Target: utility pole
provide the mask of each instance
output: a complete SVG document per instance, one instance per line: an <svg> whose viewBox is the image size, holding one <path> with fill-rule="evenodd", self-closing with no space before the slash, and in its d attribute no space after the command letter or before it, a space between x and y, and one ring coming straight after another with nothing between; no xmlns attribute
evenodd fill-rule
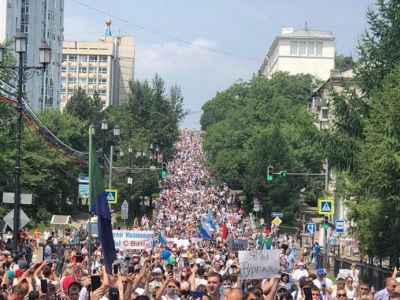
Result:
<svg viewBox="0 0 400 300"><path fill-rule="evenodd" d="M113 159L113 145L111 145L110 148L110 157L109 162L110 160L109 178L109 189L112 189L112 175Z"/></svg>
<svg viewBox="0 0 400 300"><path fill-rule="evenodd" d="M324 247L323 260L323 268L327 269L328 253L328 243L327 239L328 235L328 225L327 227L328 221L328 217L326 216L324 216L324 223L323 227L324 233L324 242L323 249ZM325 162L325 191L328 192L329 188L329 171L328 160L326 157Z"/></svg>

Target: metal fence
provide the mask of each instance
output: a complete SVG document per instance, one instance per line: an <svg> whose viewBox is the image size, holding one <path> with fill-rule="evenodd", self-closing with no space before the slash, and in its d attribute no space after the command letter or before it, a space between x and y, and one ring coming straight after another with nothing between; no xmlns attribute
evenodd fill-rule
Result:
<svg viewBox="0 0 400 300"><path fill-rule="evenodd" d="M366 280L372 284L376 291L385 288L385 279L392 276L392 271L388 269L373 265L362 262L358 262L348 259L335 256L333 258L334 262L333 266L334 270L333 270L335 277L338 275L340 269L350 269L352 263L357 263L357 268L360 272L360 280Z"/></svg>

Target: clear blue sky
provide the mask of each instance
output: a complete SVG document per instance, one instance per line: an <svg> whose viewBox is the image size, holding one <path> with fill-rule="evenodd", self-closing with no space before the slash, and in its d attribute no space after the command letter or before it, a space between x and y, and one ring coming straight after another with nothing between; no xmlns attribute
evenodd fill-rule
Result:
<svg viewBox="0 0 400 300"><path fill-rule="evenodd" d="M133 35L136 44L135 79L139 80L152 79L156 72L165 80L167 87L177 83L181 88L185 99L185 107L192 111L181 126L188 128L199 128L199 123L201 106L219 91L223 91L238 80L248 80L259 68L268 49L276 35L280 34L282 27L292 27L302 30L306 21L310 29L332 31L336 39L336 52L341 54L357 56L357 42L366 26L365 14L368 7L374 4L374 0L204 0L200 1L190 0L65 0L65 40L77 40L96 41L105 31L104 19L109 15L112 20L112 34Z"/></svg>

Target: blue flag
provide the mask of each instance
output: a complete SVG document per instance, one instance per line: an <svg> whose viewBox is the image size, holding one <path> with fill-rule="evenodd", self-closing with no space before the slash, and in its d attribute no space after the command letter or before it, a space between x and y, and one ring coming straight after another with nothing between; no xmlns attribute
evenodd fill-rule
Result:
<svg viewBox="0 0 400 300"><path fill-rule="evenodd" d="M160 231L159 237L159 241L161 245L166 245L167 243L167 239L162 231L161 233Z"/></svg>
<svg viewBox="0 0 400 300"><path fill-rule="evenodd" d="M114 242L111 221L111 215L104 187L101 170L92 143L92 135L89 133L89 188L90 210L93 213L98 216L98 231L103 253L105 269L108 274L112 274L112 265L116 257L115 243Z"/></svg>

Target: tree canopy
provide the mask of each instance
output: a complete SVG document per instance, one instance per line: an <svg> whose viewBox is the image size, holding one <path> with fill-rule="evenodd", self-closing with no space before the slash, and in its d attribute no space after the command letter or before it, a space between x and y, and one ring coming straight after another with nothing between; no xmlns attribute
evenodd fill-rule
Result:
<svg viewBox="0 0 400 300"><path fill-rule="evenodd" d="M262 202L265 210L263 215L267 217L271 210L283 211L287 221L292 222L294 214L297 210L300 190L305 187L307 192L314 192L315 182L307 177L290 177L281 180L278 175L274 184L268 184L266 178L266 170L269 165L274 166L274 173L284 169L290 172L320 172L322 157L318 147L319 132L313 123L313 119L306 110L305 103L315 85L311 76L305 75L291 76L285 73L277 73L270 79L259 77L255 77L248 82L236 83L225 91L220 92L203 106L203 114L201 118L202 128L206 130L204 145L205 149L211 160L214 169L219 180L226 182L233 188L242 188L247 196L247 205L250 206L252 199L256 197ZM317 188L320 194L323 186L321 180ZM315 204L316 199L312 199L311 204Z"/></svg>

